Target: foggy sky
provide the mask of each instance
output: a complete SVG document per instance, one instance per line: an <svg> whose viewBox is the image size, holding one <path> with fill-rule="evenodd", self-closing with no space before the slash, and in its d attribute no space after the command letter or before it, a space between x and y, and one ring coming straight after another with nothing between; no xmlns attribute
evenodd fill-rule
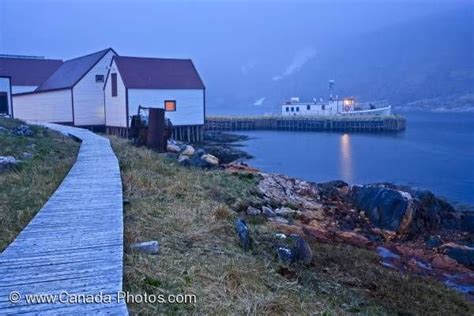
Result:
<svg viewBox="0 0 474 316"><path fill-rule="evenodd" d="M162 57L192 58L215 100L228 97L215 92L223 87L225 82L241 81L250 76L257 75L272 81L278 81L299 71L309 59L315 58L325 50L334 49L346 41L376 30L452 10L467 8L472 9L472 1L413 0L399 1L210 1L114 1L70 0L66 1L52 0L39 1L29 0L0 0L0 53L11 54L38 55L52 58L69 59L112 46L120 55ZM258 74L252 73L258 68Z"/></svg>

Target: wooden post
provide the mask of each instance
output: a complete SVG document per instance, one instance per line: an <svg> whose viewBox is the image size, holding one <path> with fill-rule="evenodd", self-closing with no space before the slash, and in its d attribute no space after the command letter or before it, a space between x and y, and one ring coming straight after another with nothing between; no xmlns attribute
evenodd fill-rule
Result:
<svg viewBox="0 0 474 316"><path fill-rule="evenodd" d="M152 148L160 152L166 152L165 136L164 138L165 132L165 122L164 109L154 108L150 108L149 111L148 135L147 140L147 147Z"/></svg>

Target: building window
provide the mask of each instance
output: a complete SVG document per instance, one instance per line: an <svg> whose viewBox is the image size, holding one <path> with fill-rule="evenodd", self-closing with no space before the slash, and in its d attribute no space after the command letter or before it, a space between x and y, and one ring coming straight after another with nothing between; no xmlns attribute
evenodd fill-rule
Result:
<svg viewBox="0 0 474 316"><path fill-rule="evenodd" d="M104 81L104 75L95 75L95 79L96 83L103 83Z"/></svg>
<svg viewBox="0 0 474 316"><path fill-rule="evenodd" d="M311 106L309 105L307 105L307 109L308 111L311 110Z"/></svg>
<svg viewBox="0 0 474 316"><path fill-rule="evenodd" d="M286 107L286 112L289 112L289 107Z"/></svg>
<svg viewBox="0 0 474 316"><path fill-rule="evenodd" d="M117 75L116 73L112 73L111 76L111 89L112 97L116 97L117 95Z"/></svg>
<svg viewBox="0 0 474 316"><path fill-rule="evenodd" d="M294 112L294 107L291 107L291 112Z"/></svg>
<svg viewBox="0 0 474 316"><path fill-rule="evenodd" d="M299 107L296 107L296 112L299 112Z"/></svg>
<svg viewBox="0 0 474 316"><path fill-rule="evenodd" d="M165 99L164 104L165 111L176 111L176 100L166 100Z"/></svg>
<svg viewBox="0 0 474 316"><path fill-rule="evenodd" d="M325 110L325 105L322 105L321 108L323 110Z"/></svg>

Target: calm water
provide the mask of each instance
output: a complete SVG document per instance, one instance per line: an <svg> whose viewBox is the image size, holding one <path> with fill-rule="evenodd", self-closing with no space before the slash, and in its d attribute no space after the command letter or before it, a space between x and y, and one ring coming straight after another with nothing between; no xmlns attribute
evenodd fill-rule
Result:
<svg viewBox="0 0 474 316"><path fill-rule="evenodd" d="M319 182L337 179L341 179L352 184L359 184L386 181L429 189L435 193L457 202L474 205L474 114L444 114L432 113L426 114L407 114L408 126L406 131L395 135L381 134L351 134L341 133L262 131L238 132L252 137L243 143L246 150L256 158L247 161L252 165L264 171L281 173L308 180Z"/></svg>

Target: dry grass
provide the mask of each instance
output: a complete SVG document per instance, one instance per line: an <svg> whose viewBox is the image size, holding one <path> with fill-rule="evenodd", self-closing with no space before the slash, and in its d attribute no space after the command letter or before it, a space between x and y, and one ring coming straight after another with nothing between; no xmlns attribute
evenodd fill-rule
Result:
<svg viewBox="0 0 474 316"><path fill-rule="evenodd" d="M17 136L0 132L0 156L13 156L17 159L22 159L22 153L27 152L33 154L32 158L22 160L18 167L11 171L0 173L0 251L3 251L43 205L61 182L73 164L77 155L79 144L72 140L60 134L41 127L31 126L35 134L31 137ZM22 121L7 119L0 119L0 126L11 129L21 125Z"/></svg>
<svg viewBox="0 0 474 316"><path fill-rule="evenodd" d="M135 148L122 139L111 137L114 149L120 161L125 195L131 203L125 207L126 246L131 242L157 240L162 248L160 254L155 256L127 251L125 258L125 289L133 293L197 294L197 303L185 305L133 304L128 306L132 313L149 314L163 313L168 314L330 314L468 314L472 312L468 304L457 294L436 283L419 278L410 277L382 268L373 253L347 246L312 245L315 256L314 264L310 267L295 266L289 267L280 265L272 248L273 233L264 221L252 221L251 228L254 244L250 253L243 253L238 244L232 222L237 217L235 210L244 208L249 202L257 203L258 197L255 192L255 186L258 180L252 177L231 175L221 171L207 171L181 167L164 156L142 148Z"/></svg>

